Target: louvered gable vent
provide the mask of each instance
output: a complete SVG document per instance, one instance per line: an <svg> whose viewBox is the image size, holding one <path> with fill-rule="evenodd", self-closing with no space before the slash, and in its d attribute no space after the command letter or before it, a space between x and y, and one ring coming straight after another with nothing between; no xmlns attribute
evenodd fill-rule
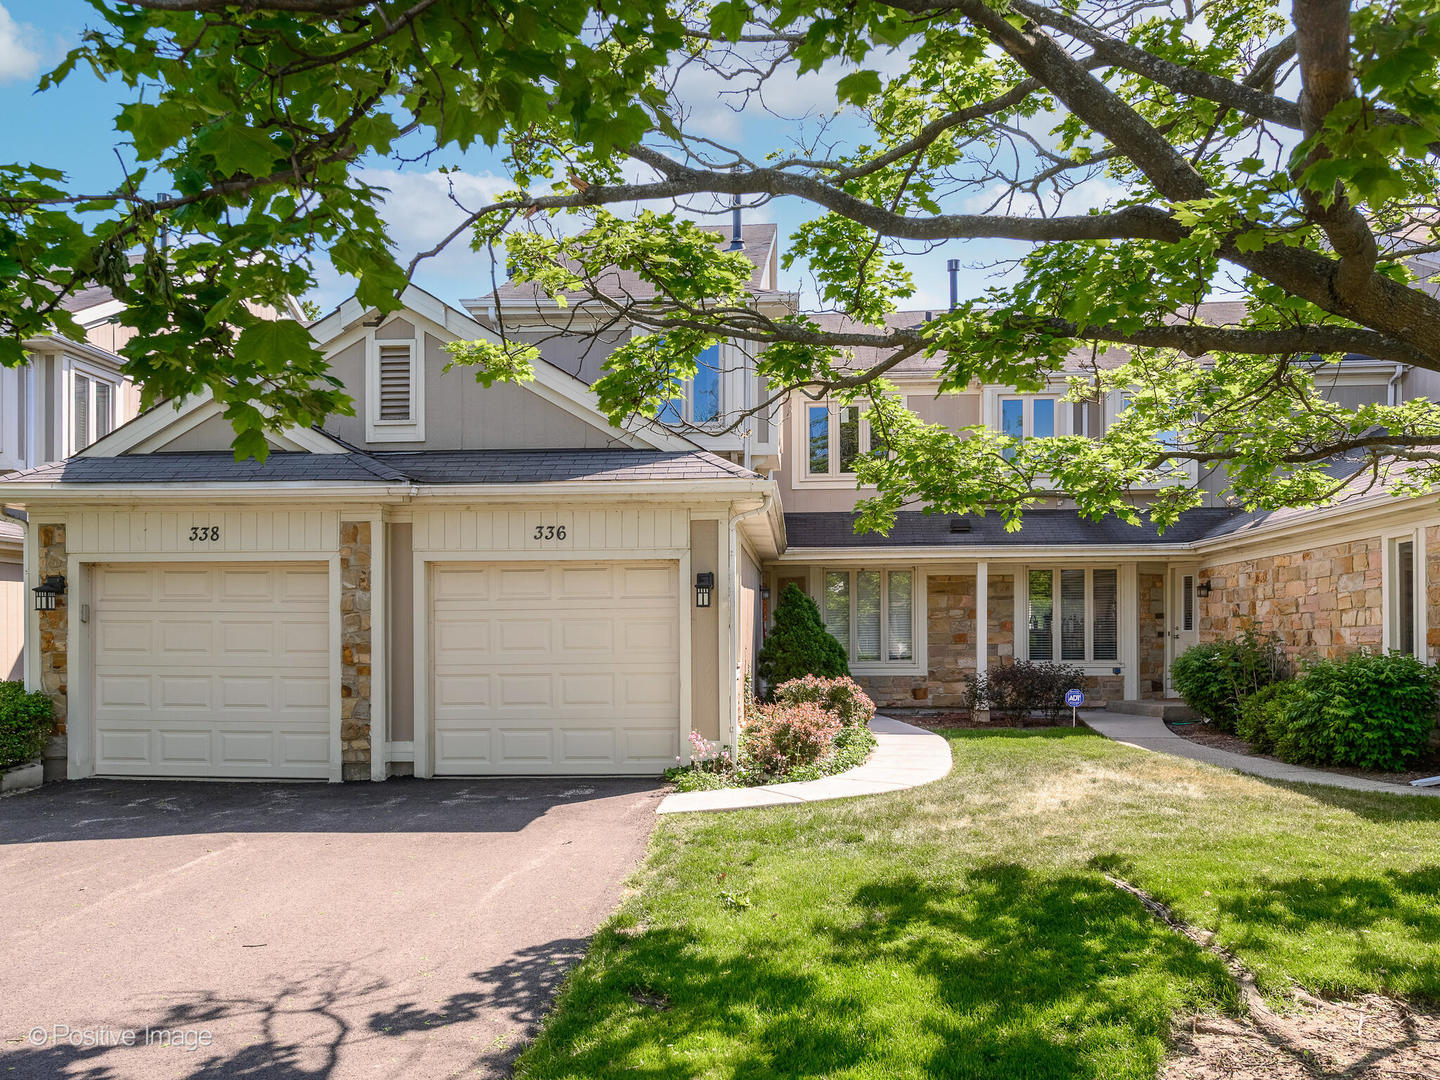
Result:
<svg viewBox="0 0 1440 1080"><path fill-rule="evenodd" d="M390 344L380 343L379 348L379 419L386 421L406 421L414 419L413 405L412 350L409 344Z"/></svg>

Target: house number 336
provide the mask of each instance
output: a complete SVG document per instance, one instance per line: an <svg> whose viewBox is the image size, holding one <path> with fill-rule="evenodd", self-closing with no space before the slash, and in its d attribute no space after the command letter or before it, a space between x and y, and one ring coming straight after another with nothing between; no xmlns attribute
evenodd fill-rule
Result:
<svg viewBox="0 0 1440 1080"><path fill-rule="evenodd" d="M220 538L220 530L219 526L191 526L189 533L189 540L193 542L200 541L218 541Z"/></svg>
<svg viewBox="0 0 1440 1080"><path fill-rule="evenodd" d="M534 527L533 540L563 540L567 537L565 524L538 524Z"/></svg>

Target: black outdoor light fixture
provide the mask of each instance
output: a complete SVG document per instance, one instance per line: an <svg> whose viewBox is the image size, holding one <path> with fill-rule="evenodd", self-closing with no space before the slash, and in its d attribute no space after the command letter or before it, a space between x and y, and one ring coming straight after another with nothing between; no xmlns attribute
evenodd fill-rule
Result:
<svg viewBox="0 0 1440 1080"><path fill-rule="evenodd" d="M64 595L66 588L66 581L63 575L54 575L45 577L40 585L33 588L35 596L35 610L40 611L52 611L56 609L58 597Z"/></svg>
<svg viewBox="0 0 1440 1080"><path fill-rule="evenodd" d="M1209 580L1198 582L1195 589L1196 595L1200 598L1207 598L1211 595L1212 587Z"/></svg>
<svg viewBox="0 0 1440 1080"><path fill-rule="evenodd" d="M696 590L696 607L701 608L707 608L711 606L711 593L714 587L715 577L714 572L698 572L696 576L695 586Z"/></svg>

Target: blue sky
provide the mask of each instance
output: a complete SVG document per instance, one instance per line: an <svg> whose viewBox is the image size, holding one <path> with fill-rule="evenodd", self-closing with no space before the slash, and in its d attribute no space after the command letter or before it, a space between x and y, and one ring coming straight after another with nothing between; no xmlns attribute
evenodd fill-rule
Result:
<svg viewBox="0 0 1440 1080"><path fill-rule="evenodd" d="M103 82L79 68L57 89L35 94L36 79L77 43L84 28L99 21L84 0L0 0L0 160L37 162L65 170L78 188L106 191L120 182L125 148L113 126L114 112L127 93L125 86ZM495 156L483 151L431 159L423 168L411 166L398 170L386 162L373 162L366 179L392 189L389 218L402 258L428 247L451 228L461 213L451 200L452 193L464 205L474 208L508 186ZM787 118L778 118L752 105L738 114L725 103L726 85L698 72L682 72L676 89L689 108L691 125L700 133L737 145L754 159L783 146L799 131L813 132L821 118L834 112L833 76L810 76L775 87L769 102L783 102ZM951 256L963 260L961 295L977 295L994 276L981 264L1017 253L1018 245L970 243L907 258L918 290L908 307L942 309L949 301L944 261ZM416 282L450 302L488 292L492 284L489 258L469 251L463 239L417 272ZM795 200L782 200L747 213L747 221L776 221L783 235L817 212ZM347 296L353 286L325 268L313 298L326 308ZM782 274L781 287L800 290L813 304L813 290L799 267ZM840 135L855 127L843 117L831 122ZM440 165L459 165L463 172L446 177L438 172ZM703 202L689 208L694 213L710 208ZM727 222L728 212L712 220Z"/></svg>

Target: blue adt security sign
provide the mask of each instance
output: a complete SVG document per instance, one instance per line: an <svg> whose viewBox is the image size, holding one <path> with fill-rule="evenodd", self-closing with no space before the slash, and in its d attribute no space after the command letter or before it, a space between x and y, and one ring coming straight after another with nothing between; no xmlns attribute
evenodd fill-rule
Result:
<svg viewBox="0 0 1440 1080"><path fill-rule="evenodd" d="M1085 697L1083 691L1079 689L1071 689L1066 691L1064 699L1066 706L1073 708L1077 708L1084 704Z"/></svg>

